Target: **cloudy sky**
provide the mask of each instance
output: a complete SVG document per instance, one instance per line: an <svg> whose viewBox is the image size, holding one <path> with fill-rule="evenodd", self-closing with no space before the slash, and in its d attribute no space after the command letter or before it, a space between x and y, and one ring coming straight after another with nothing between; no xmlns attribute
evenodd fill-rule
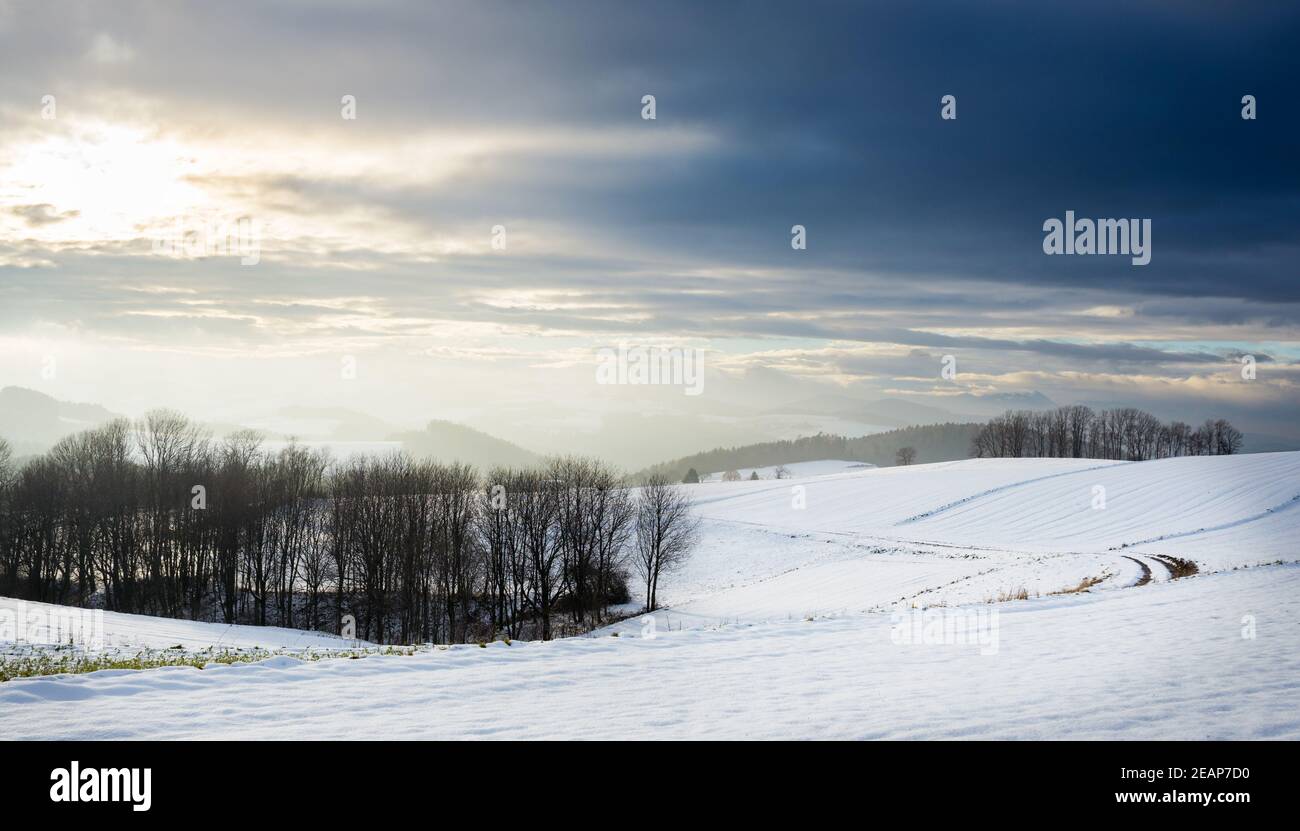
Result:
<svg viewBox="0 0 1300 831"><path fill-rule="evenodd" d="M1225 414L1247 430L1300 437L1300 316L1299 11L1272 4L1190 2L1048 3L567 3L0 3L0 381L132 413L167 404L210 419L239 419L290 403L345 406L411 425L437 416L491 425L617 408L619 393L594 384L594 350L624 342L705 350L706 395L754 407L823 390L865 398L906 397L944 407L956 394L1040 393L1060 403L1139 405L1186 421ZM1046 256L1042 223L1070 209L1081 217L1151 219L1152 262L1140 267L1125 257ZM257 264L209 244L242 216L258 229ZM792 225L807 227L807 250L791 248ZM1256 356L1257 378L1242 379L1240 355ZM940 118L942 96L955 95L957 119ZM1243 95L1256 96L1257 119L1241 118ZM943 355L956 356L956 378L940 377ZM655 95L656 119L642 119L644 95ZM167 250L176 235L208 246ZM493 226L503 226L505 249L493 248ZM344 96L355 97L355 119L344 118Z"/></svg>

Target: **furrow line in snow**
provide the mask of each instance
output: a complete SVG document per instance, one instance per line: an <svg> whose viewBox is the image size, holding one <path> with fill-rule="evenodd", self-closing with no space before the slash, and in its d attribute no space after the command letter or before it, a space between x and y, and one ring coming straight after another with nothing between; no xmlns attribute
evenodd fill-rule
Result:
<svg viewBox="0 0 1300 831"><path fill-rule="evenodd" d="M1120 544L1109 549L1115 551L1135 546L1176 539L1238 527L1267 518L1280 512L1300 507L1300 493L1283 503L1269 507L1258 513L1239 519L1190 531L1178 532Z"/></svg>
<svg viewBox="0 0 1300 831"><path fill-rule="evenodd" d="M1065 476L1072 476L1095 471L1115 466L1115 462L1080 469L1067 471L1024 480L1000 486L967 496L929 511L917 514L897 522L896 526L908 524L933 517L976 500L1009 490Z"/></svg>

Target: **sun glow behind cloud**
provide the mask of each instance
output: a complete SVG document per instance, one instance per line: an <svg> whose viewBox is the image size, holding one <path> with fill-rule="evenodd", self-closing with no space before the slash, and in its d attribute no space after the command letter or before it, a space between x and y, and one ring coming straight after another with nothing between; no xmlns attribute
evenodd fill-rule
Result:
<svg viewBox="0 0 1300 831"><path fill-rule="evenodd" d="M406 192L447 190L463 198L464 188L544 176L548 159L578 155L591 159L641 159L699 152L717 144L709 134L685 129L668 130L656 140L621 127L608 130L445 128L376 134L353 128L341 119L337 128L304 135L286 125L247 123L234 130L200 122L168 122L161 102L126 99L99 107L120 117L61 115L0 140L0 233L51 250L147 242L251 216L269 242L267 256L282 255L312 265L363 271L382 266L335 254L401 255L417 262L491 253L489 227L471 217L444 219L435 226L387 203ZM566 254L574 249L571 233L537 218L517 224L511 242L533 255ZM139 243L123 253L150 253Z"/></svg>
<svg viewBox="0 0 1300 831"><path fill-rule="evenodd" d="M77 122L68 118L47 135L22 144L8 146L0 170L0 206L11 209L26 205L49 206L48 214L67 218L38 223L24 222L22 216L8 209L3 216L5 234L53 244L131 240L179 215L199 215L214 209L209 195L189 179L200 169L194 148L137 126L100 121Z"/></svg>

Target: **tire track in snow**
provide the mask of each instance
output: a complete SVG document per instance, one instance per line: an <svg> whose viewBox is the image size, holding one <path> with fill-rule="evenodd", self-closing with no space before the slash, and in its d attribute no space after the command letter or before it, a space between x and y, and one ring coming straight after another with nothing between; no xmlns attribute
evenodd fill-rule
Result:
<svg viewBox="0 0 1300 831"><path fill-rule="evenodd" d="M1169 579L1173 580L1199 573L1199 567L1192 561L1172 556L1155 554L1150 556L1162 564L1169 572Z"/></svg>
<svg viewBox="0 0 1300 831"><path fill-rule="evenodd" d="M1180 558L1162 555L1144 555L1145 559L1140 559L1134 556L1122 555L1125 559L1129 559L1141 568L1142 572L1138 580L1132 587L1140 587L1153 581L1153 573L1149 564L1154 563L1161 567L1167 574L1166 580L1171 581L1197 574L1199 570L1198 566L1192 561Z"/></svg>
<svg viewBox="0 0 1300 831"><path fill-rule="evenodd" d="M1152 573L1150 567L1144 562L1136 558L1124 554L1125 558L1130 560L1138 565L1141 570L1141 574L1138 580L1132 587L1138 587L1143 586L1151 582L1152 578Z"/></svg>

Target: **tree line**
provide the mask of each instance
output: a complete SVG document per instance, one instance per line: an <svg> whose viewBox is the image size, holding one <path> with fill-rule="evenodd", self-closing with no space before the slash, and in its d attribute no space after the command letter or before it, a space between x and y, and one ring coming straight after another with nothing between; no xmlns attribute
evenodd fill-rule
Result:
<svg viewBox="0 0 1300 831"><path fill-rule="evenodd" d="M1097 411L1081 404L1043 411L1009 411L985 424L972 439L970 455L977 457L1030 457L1089 458L1136 461L1192 455L1230 455L1242 451L1243 435L1225 419L1208 420L1196 429L1181 421L1162 422L1157 417L1135 408L1119 408Z"/></svg>
<svg viewBox="0 0 1300 831"><path fill-rule="evenodd" d="M17 467L7 444L0 439L0 594L30 600L188 619L340 631L344 619L355 625L355 637L379 643L470 642L500 637L544 639L584 631L611 619L611 607L629 602L629 580L639 579L649 609L656 608L659 577L681 563L695 544L698 526L684 491L661 476L650 476L635 489L599 460L564 456L529 468L493 468L484 478L468 465L415 459L402 453L335 461L325 452L293 443L271 452L258 433L243 430L218 441L179 413L155 410L136 422L120 419L63 439L48 452Z"/></svg>
<svg viewBox="0 0 1300 831"><path fill-rule="evenodd" d="M883 467L896 464L896 451L903 446L911 446L915 452L913 462L920 463L968 459L972 439L983 425L971 422L912 426L858 437L821 433L789 440L779 440L710 450L650 467L642 474L661 474L675 481L691 481L688 475L694 469L696 482L700 472L738 470L829 459L870 463Z"/></svg>

